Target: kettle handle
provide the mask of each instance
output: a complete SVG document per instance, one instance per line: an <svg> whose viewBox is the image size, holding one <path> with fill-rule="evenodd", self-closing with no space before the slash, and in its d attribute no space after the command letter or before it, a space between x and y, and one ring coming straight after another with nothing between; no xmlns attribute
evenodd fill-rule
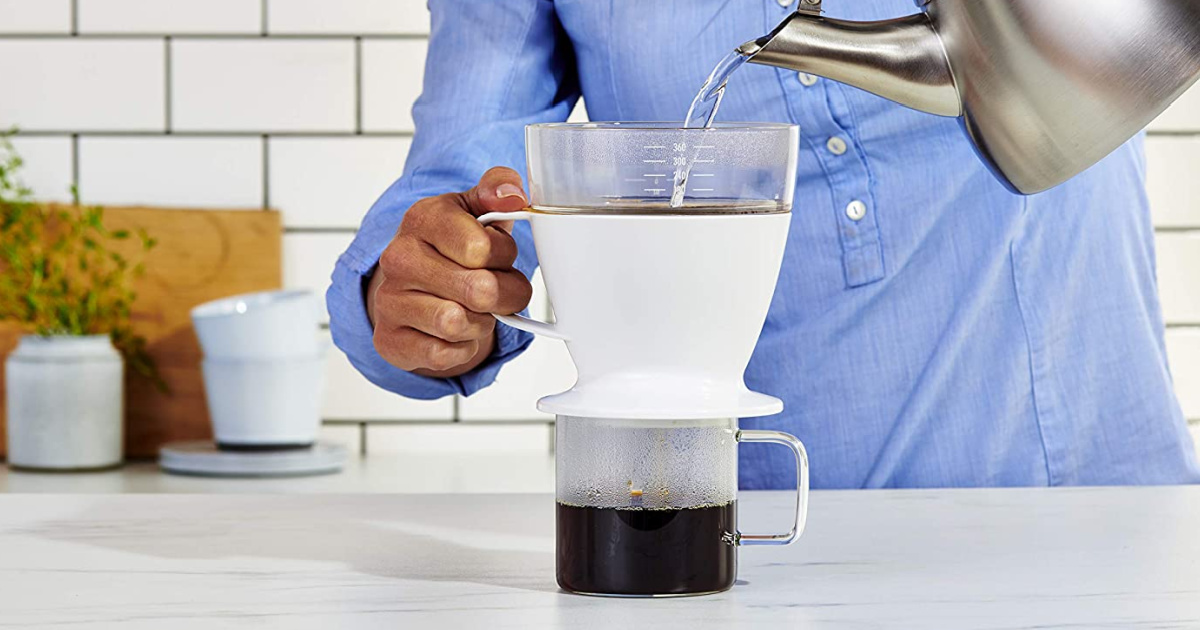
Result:
<svg viewBox="0 0 1200 630"><path fill-rule="evenodd" d="M567 341L568 337L554 324L540 321L517 314L508 315L492 314L497 320L514 328L546 337ZM495 212L484 214L477 219L480 224L486 226L495 222L521 220L529 221L534 214L529 211L518 211L516 212Z"/></svg>

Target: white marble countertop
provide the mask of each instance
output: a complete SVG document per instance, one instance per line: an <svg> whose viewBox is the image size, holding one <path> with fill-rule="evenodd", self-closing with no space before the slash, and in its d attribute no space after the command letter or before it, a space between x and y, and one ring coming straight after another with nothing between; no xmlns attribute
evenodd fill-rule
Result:
<svg viewBox="0 0 1200 630"><path fill-rule="evenodd" d="M788 548L742 548L738 586L721 595L665 600L624 600L584 597L558 592L553 579L553 503L550 494L520 495L0 495L0 628L435 628L658 627L715 628L1190 628L1200 626L1200 487L815 492L808 534ZM740 521L748 528L764 529L787 518L789 495L780 493L742 493Z"/></svg>

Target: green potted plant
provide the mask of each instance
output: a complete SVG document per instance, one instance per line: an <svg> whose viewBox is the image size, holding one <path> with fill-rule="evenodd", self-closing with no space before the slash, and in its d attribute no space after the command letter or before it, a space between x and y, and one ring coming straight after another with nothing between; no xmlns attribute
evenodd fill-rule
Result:
<svg viewBox="0 0 1200 630"><path fill-rule="evenodd" d="M119 466L123 458L124 365L160 382L145 349L145 340L131 331L131 307L136 297L132 284L143 272L142 264L116 251L118 243L138 238L143 255L156 244L144 231L108 230L100 207L81 208L77 196L74 206L53 206L32 202L32 193L16 176L22 165L6 135L0 136L0 319L17 326L24 334L6 362L7 459L11 466L33 469L82 470Z"/></svg>

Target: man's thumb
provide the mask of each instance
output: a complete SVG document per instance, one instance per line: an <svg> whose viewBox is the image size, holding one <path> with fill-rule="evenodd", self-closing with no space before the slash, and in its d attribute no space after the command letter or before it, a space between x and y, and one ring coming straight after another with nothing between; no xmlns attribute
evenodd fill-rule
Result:
<svg viewBox="0 0 1200 630"><path fill-rule="evenodd" d="M527 198L523 190L520 175L512 169L504 167L494 167L484 174L477 185L465 194L469 208L476 217L490 212L511 212L520 210L528 206Z"/></svg>

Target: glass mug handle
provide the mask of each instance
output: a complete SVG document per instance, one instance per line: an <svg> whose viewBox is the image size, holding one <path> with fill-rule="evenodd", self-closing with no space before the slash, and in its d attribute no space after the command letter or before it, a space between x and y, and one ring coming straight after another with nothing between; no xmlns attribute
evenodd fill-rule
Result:
<svg viewBox="0 0 1200 630"><path fill-rule="evenodd" d="M770 443L783 445L791 450L796 459L797 477L797 498L793 524L790 531L780 534L745 534L738 531L737 538L739 545L785 545L794 542L804 531L807 517L809 486L809 468L806 450L801 441L794 436L783 432L764 430L738 430L736 437L737 442L754 443Z"/></svg>
<svg viewBox="0 0 1200 630"><path fill-rule="evenodd" d="M510 315L492 314L497 320L517 329L559 340L567 341L568 337L553 324L543 322L517 314ZM530 220L533 213L526 211L519 211L515 212L495 212L485 214L477 218L478 222L484 226L501 221Z"/></svg>

